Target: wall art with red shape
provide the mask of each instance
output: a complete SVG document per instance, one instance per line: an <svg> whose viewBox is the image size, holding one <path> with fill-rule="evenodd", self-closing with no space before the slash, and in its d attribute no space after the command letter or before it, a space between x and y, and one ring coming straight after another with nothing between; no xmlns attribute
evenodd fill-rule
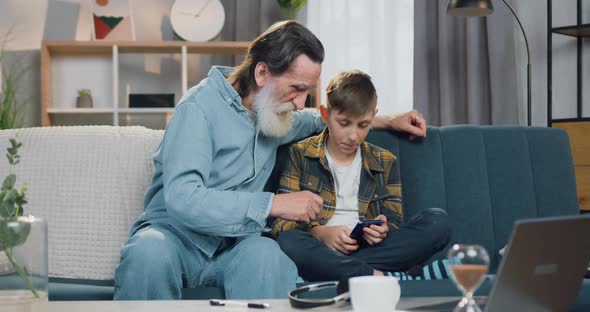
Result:
<svg viewBox="0 0 590 312"><path fill-rule="evenodd" d="M122 41L135 39L130 0L91 0L91 4L94 28L93 29L94 39L97 40Z"/></svg>

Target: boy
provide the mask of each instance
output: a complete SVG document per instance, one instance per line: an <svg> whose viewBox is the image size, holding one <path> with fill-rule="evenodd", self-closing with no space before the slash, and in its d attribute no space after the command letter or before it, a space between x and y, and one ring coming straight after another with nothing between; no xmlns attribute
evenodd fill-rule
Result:
<svg viewBox="0 0 590 312"><path fill-rule="evenodd" d="M445 211L437 208L422 211L407 222L403 220L399 167L395 156L388 151L364 142L376 113L377 94L369 76L361 71L351 71L338 74L327 85L327 107L321 106L322 117L327 127L322 133L293 145L289 151L289 164L281 175L279 193L286 193L306 190L321 196L324 202L321 213L308 224L279 219L272 220L273 236L278 238L279 247L296 263L300 276L309 281L342 280L352 276L367 275L382 275L388 271L405 271L421 265L448 243L450 232ZM381 220L382 225L371 225L363 229L362 237L355 239L350 237L352 229L358 221Z"/></svg>

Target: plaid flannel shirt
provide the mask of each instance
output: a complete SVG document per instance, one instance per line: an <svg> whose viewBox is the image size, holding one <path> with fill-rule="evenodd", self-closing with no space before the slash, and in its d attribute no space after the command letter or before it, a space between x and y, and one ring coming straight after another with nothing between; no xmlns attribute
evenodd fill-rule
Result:
<svg viewBox="0 0 590 312"><path fill-rule="evenodd" d="M306 139L291 146L289 150L289 159L288 164L281 174L280 185L277 193L287 193L307 190L319 195L323 198L324 203L320 214L308 224L285 220L277 218L271 219L272 235L276 238L281 231L296 229L308 231L314 226L325 225L334 214L336 203L336 197L333 176L326 158L324 142L328 132L327 127L321 134ZM381 214L386 216L391 229L396 230L402 222L402 206L400 173L395 156L388 151L363 141L360 146L361 150L362 164L358 196L359 220L370 220Z"/></svg>

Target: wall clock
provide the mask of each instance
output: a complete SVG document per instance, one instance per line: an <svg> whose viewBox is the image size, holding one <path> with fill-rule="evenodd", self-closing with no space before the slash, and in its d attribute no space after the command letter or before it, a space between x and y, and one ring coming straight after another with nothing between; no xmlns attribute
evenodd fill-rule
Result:
<svg viewBox="0 0 590 312"><path fill-rule="evenodd" d="M222 4L220 0L176 0L173 5L170 14L171 24L174 31L177 36L187 41L207 41L216 37L223 27L225 20L225 12Z"/></svg>

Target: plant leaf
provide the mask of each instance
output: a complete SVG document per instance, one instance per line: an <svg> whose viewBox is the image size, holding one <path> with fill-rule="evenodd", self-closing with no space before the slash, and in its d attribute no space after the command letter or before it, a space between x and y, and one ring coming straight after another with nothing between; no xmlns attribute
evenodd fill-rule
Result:
<svg viewBox="0 0 590 312"><path fill-rule="evenodd" d="M281 8L286 9L290 9L295 11L295 13L299 11L307 2L307 0L277 0L277 2Z"/></svg>
<svg viewBox="0 0 590 312"><path fill-rule="evenodd" d="M5 195L3 199L3 202L13 205L15 204L17 199L19 196L19 194L17 190L13 189L10 189Z"/></svg>
<svg viewBox="0 0 590 312"><path fill-rule="evenodd" d="M9 218L10 217L15 217L17 214L16 200L18 196L18 192L16 190L12 189L7 192L4 197L2 201L1 205L4 205L6 207L4 209L8 211Z"/></svg>
<svg viewBox="0 0 590 312"><path fill-rule="evenodd" d="M16 193L18 194L16 197L15 201L16 205L21 206L27 203L26 199L25 198L25 194L20 194Z"/></svg>
<svg viewBox="0 0 590 312"><path fill-rule="evenodd" d="M0 218L8 218L12 217L11 213L10 212L10 208L9 206L2 203L0 203Z"/></svg>
<svg viewBox="0 0 590 312"><path fill-rule="evenodd" d="M2 186L1 190L6 191L10 190L13 188L16 181L16 175L14 174L9 174L5 179Z"/></svg>

